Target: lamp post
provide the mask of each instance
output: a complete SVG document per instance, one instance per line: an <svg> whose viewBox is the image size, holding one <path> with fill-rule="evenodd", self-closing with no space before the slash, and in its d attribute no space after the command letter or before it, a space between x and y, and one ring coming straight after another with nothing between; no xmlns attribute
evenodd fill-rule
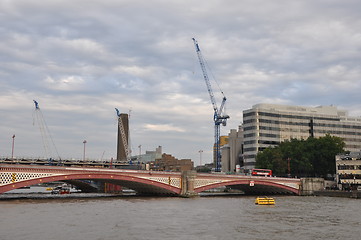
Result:
<svg viewBox="0 0 361 240"><path fill-rule="evenodd" d="M141 162L141 149L142 145L140 145L138 146L139 150L139 156L138 161Z"/></svg>
<svg viewBox="0 0 361 240"><path fill-rule="evenodd" d="M200 158L200 167L202 164L202 156L203 150L199 150Z"/></svg>
<svg viewBox="0 0 361 240"><path fill-rule="evenodd" d="M83 142L84 146L83 155L83 161L85 161L85 153L86 145L87 141L85 139Z"/></svg>
<svg viewBox="0 0 361 240"><path fill-rule="evenodd" d="M13 134L12 139L12 155L11 157L13 160L14 156L14 144L15 138L15 134Z"/></svg>

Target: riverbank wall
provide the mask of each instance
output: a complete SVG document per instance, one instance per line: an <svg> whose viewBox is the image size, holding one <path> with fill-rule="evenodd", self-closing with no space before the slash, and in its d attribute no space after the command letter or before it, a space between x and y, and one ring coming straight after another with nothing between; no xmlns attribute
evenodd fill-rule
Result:
<svg viewBox="0 0 361 240"><path fill-rule="evenodd" d="M313 195L316 196L321 196L336 197L353 198L361 198L361 191L356 191L358 190L353 191L349 191L331 190L322 190L318 191L314 191Z"/></svg>

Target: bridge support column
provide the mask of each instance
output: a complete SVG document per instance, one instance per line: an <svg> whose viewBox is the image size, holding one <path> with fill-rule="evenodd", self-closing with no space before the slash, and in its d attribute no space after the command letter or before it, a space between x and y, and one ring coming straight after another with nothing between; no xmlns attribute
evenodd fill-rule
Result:
<svg viewBox="0 0 361 240"><path fill-rule="evenodd" d="M105 183L103 182L97 182L97 192L102 193L106 193L105 187Z"/></svg>
<svg viewBox="0 0 361 240"><path fill-rule="evenodd" d="M315 191L319 191L324 189L324 179L322 178L301 178L300 193L300 195L306 196L307 195L313 195Z"/></svg>
<svg viewBox="0 0 361 240"><path fill-rule="evenodd" d="M194 191L194 181L196 177L196 171L183 171L181 177L181 184L182 188L180 196L185 197L195 197L199 194Z"/></svg>

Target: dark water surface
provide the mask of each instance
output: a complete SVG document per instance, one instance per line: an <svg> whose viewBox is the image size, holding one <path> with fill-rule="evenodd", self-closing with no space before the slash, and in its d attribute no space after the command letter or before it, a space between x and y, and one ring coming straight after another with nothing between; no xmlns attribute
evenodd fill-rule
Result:
<svg viewBox="0 0 361 240"><path fill-rule="evenodd" d="M288 196L276 197L276 206L259 206L254 204L255 197L239 196L228 197L203 197L191 199L179 198L124 197L116 198L26 199L0 201L0 240L61 240L65 239L74 240L147 239L153 240L168 239L213 239L276 240L296 240L333 239L356 240L361 239L361 200L344 198Z"/></svg>

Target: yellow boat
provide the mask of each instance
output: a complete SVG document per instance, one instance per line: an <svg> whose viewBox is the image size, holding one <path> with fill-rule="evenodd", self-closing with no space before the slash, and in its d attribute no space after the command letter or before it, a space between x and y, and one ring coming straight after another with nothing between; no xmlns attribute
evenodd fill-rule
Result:
<svg viewBox="0 0 361 240"><path fill-rule="evenodd" d="M265 197L257 197L255 201L255 204L260 205L275 205L275 200L273 198Z"/></svg>

